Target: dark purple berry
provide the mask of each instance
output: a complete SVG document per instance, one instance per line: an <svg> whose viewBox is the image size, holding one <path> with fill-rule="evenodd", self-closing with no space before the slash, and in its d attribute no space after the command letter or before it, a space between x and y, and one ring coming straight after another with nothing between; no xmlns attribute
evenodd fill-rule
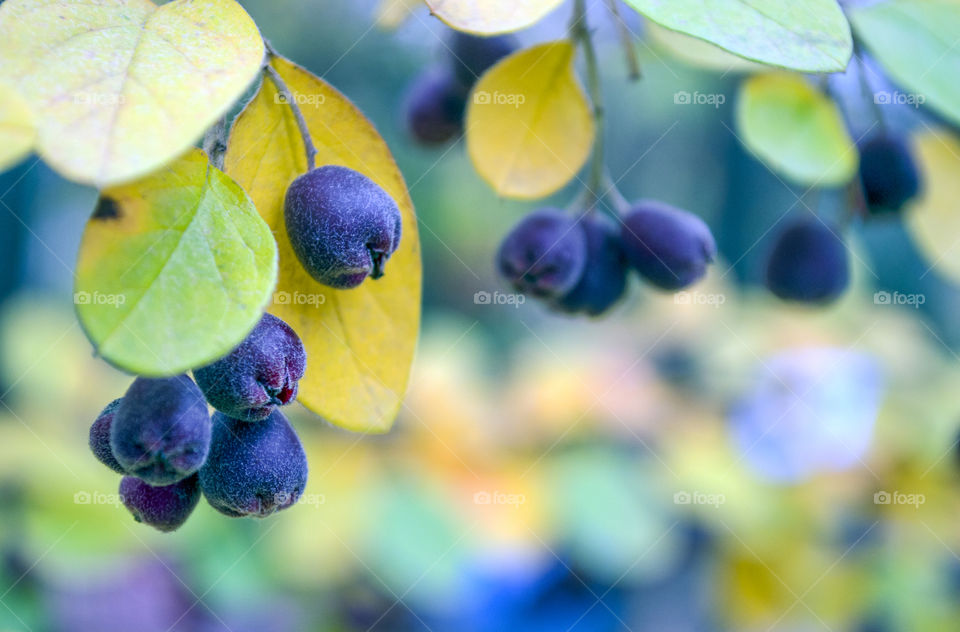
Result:
<svg viewBox="0 0 960 632"><path fill-rule="evenodd" d="M777 238L766 267L766 284L770 291L781 299L809 303L824 303L834 300L843 293L849 282L848 252L837 230L815 218L805 218L792 222Z"/></svg>
<svg viewBox="0 0 960 632"><path fill-rule="evenodd" d="M453 79L449 72L428 71L420 76L413 84L407 97L406 110L406 121L411 134L421 144L429 146L441 145L458 138L463 134L463 120L466 104L467 90Z"/></svg>
<svg viewBox="0 0 960 632"><path fill-rule="evenodd" d="M211 422L206 403L200 390L188 376L181 375L167 378L152 378L138 377L129 388L115 412L111 427L111 446L116 459L126 472L137 477L154 486L172 485L197 471L206 459L211 437Z"/></svg>
<svg viewBox="0 0 960 632"><path fill-rule="evenodd" d="M208 459L200 471L200 485L209 503L220 512L232 517L250 516L263 517L292 505L298 500L306 485L308 470L306 456L298 436L283 414L275 409L265 420L255 423L232 419L218 412L213 415L214 425L212 446Z"/></svg>
<svg viewBox="0 0 960 632"><path fill-rule="evenodd" d="M283 320L265 313L254 329L238 347L218 361L194 371L196 382L211 406L233 418L249 421L258 421L267 417L276 407L290 403L296 397L298 382L305 372L306 356L303 344L294 331Z"/></svg>
<svg viewBox="0 0 960 632"><path fill-rule="evenodd" d="M605 217L595 214L584 216L580 223L586 237L586 260L583 273L573 289L555 301L555 306L560 310L573 313L581 312L593 316L603 313L621 298L626 288L627 264L621 248L618 231L614 223Z"/></svg>
<svg viewBox="0 0 960 632"><path fill-rule="evenodd" d="M497 267L499 272L517 291L541 298L556 298L572 290L584 272L587 248L584 231L574 218L555 208L542 208L526 216L514 227L501 244L497 256Z"/></svg>
<svg viewBox="0 0 960 632"><path fill-rule="evenodd" d="M187 519L199 502L200 494L199 478L196 473L176 483L165 486L152 486L135 476L125 476L120 483L119 492L124 504L133 515L136 521L149 525L163 532L171 532L180 527Z"/></svg>
<svg viewBox="0 0 960 632"><path fill-rule="evenodd" d="M369 276L375 279L382 277L385 264L398 246L401 236L401 215L396 203L381 187L365 175L343 166L328 165L311 170L295 179L287 191L285 201L285 223L290 242L302 265L317 282L339 289L356 288Z"/></svg>
<svg viewBox="0 0 960 632"><path fill-rule="evenodd" d="M449 43L454 74L458 82L468 89L491 67L500 60L517 50L518 44L516 38L510 35L504 35L489 37L482 37L454 30Z"/></svg>
<svg viewBox="0 0 960 632"><path fill-rule="evenodd" d="M627 260L645 280L662 289L669 290L678 290L693 284L705 275L708 264L715 259L717 251L716 244L708 227L698 216L658 201L644 200L635 204L625 217L621 226L621 243Z"/></svg>
<svg viewBox="0 0 960 632"><path fill-rule="evenodd" d="M89 435L89 446L95 457L102 463L116 472L122 474L127 473L114 456L110 443L110 435L112 422L117 408L123 398L118 398L109 403L101 412L90 428Z"/></svg>
<svg viewBox="0 0 960 632"><path fill-rule="evenodd" d="M860 149L860 163L859 172L869 210L874 214L895 212L901 209L903 205L918 194L920 187L920 175L913 157L905 139L896 135L881 134L873 137L863 143Z"/></svg>

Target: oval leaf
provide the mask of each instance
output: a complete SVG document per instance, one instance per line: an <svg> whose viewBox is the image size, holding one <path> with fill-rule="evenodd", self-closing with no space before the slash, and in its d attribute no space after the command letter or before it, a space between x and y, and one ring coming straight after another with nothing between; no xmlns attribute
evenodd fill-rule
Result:
<svg viewBox="0 0 960 632"><path fill-rule="evenodd" d="M750 60L805 72L831 72L844 70L852 54L852 41L848 22L835 0L805 0L801 2L786 2L782 0L625 0L630 5L651 20L669 29L697 37Z"/></svg>
<svg viewBox="0 0 960 632"><path fill-rule="evenodd" d="M477 171L499 194L509 197L535 199L551 194L571 180L583 166L589 155L595 132L589 103L576 77L573 66L575 49L568 41L562 41L535 46L515 53L498 63L482 76L473 89L466 117L466 132L468 153Z"/></svg>
<svg viewBox="0 0 960 632"><path fill-rule="evenodd" d="M702 68L723 72L744 72L763 71L765 66L728 52L706 41L661 27L652 21L647 26L646 32L651 40L681 61L693 67Z"/></svg>
<svg viewBox="0 0 960 632"><path fill-rule="evenodd" d="M36 133L34 117L27 103L12 87L7 84L0 82L0 172L17 163L30 152L34 144Z"/></svg>
<svg viewBox="0 0 960 632"><path fill-rule="evenodd" d="M960 178L956 178L960 170L960 138L947 132L927 130L916 136L913 141L919 168L923 174L923 194L904 216L918 244L926 254L931 270L956 282L960 281L960 242L956 239L960 231L960 215L956 211L957 201L960 197Z"/></svg>
<svg viewBox="0 0 960 632"><path fill-rule="evenodd" d="M145 175L181 154L240 96L257 73L263 57L263 43L255 24L234 0L177 0L158 7L148 0L103 0L93 3L64 0L8 0L0 6L0 74L16 85L31 105L38 118L37 151L51 166L68 178L102 187Z"/></svg>
<svg viewBox="0 0 960 632"><path fill-rule="evenodd" d="M384 278L366 281L356 289L338 291L315 282L303 268L292 249L284 227L283 202L290 181L307 170L303 144L290 107L284 103L269 78L233 125L226 158L226 170L248 191L277 238L280 260L278 290L269 311L286 321L303 338L308 358L306 374L300 383L298 401L333 424L355 431L384 432L390 428L404 398L419 329L421 285L420 253L416 219L406 186L389 150L371 123L341 94L324 81L286 60L274 59L273 64L300 105L317 150L316 165L336 164L356 169L376 181L398 203L403 219L401 243L386 265Z"/></svg>
<svg viewBox="0 0 960 632"><path fill-rule="evenodd" d="M563 0L482 0L425 0L432 13L448 25L458 30L484 35L489 35L510 32L525 28L537 22L563 2Z"/></svg>
<svg viewBox="0 0 960 632"><path fill-rule="evenodd" d="M858 165L858 153L847 131L837 106L800 76L784 73L753 76L741 86L735 117L743 144L763 162L797 184L813 186L840 185L850 180Z"/></svg>
<svg viewBox="0 0 960 632"><path fill-rule="evenodd" d="M956 124L960 124L960 82L957 78L960 73L960 46L957 41L960 30L960 3L955 0L891 0L886 2L859 7L851 10L851 20L858 36L896 82L906 89L912 91L926 103Z"/></svg>
<svg viewBox="0 0 960 632"><path fill-rule="evenodd" d="M157 376L180 373L215 360L232 350L258 321L273 289L277 270L277 251L273 236L242 189L226 175L210 165L204 152L194 149L168 167L142 180L103 191L98 205L84 232L77 265L75 302L80 321L99 354L118 367L137 374Z"/></svg>

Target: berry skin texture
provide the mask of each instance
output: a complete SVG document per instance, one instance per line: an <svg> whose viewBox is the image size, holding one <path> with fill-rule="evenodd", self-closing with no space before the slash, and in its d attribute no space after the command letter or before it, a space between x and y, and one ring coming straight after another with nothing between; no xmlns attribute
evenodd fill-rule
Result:
<svg viewBox="0 0 960 632"><path fill-rule="evenodd" d="M677 290L687 287L702 278L706 274L707 265L715 259L717 252L716 243L707 225L696 215L658 201L645 200L636 203L624 218L621 228L621 243L627 260L645 280L657 287L666 290Z"/></svg>
<svg viewBox="0 0 960 632"><path fill-rule="evenodd" d="M556 208L544 208L533 212L522 219L503 240L496 257L498 271L519 292L541 298L557 298L571 291L583 274L587 252L587 242L583 229L575 220Z"/></svg>
<svg viewBox="0 0 960 632"><path fill-rule="evenodd" d="M849 264L847 250L836 229L825 225L815 218L804 218L789 225L777 238L766 268L766 285L774 295L785 300L809 303L827 303L839 297L849 284Z"/></svg>
<svg viewBox="0 0 960 632"><path fill-rule="evenodd" d="M453 31L449 44L454 75L459 83L468 89L491 67L500 60L517 50L518 42L513 36L505 35L490 37L481 37L458 31Z"/></svg>
<svg viewBox="0 0 960 632"><path fill-rule="evenodd" d="M197 505L201 496L198 475L194 474L172 485L155 487L134 476L125 476L120 483L119 492L124 504L131 513L136 521L149 525L162 532L172 532L184 523Z"/></svg>
<svg viewBox="0 0 960 632"><path fill-rule="evenodd" d="M459 138L463 133L463 119L466 106L467 90L455 80L449 72L428 71L417 79L408 94L406 106L406 118L407 126L416 142L425 146L438 146Z"/></svg>
<svg viewBox="0 0 960 632"><path fill-rule="evenodd" d="M212 447L207 461L200 471L200 486L210 505L227 516L235 517L250 516L262 518L290 506L298 500L306 485L308 469L306 456L300 440L286 418L279 410L275 410L269 417L259 423L250 423L229 418L221 413L215 413Z"/></svg>
<svg viewBox="0 0 960 632"><path fill-rule="evenodd" d="M277 406L289 404L296 397L299 379L303 376L306 365L306 353L300 338L283 320L265 313L253 330L237 348L216 362L193 371L196 382L211 406L230 417L247 421L259 421L266 418Z"/></svg>
<svg viewBox="0 0 960 632"><path fill-rule="evenodd" d="M396 249L401 237L401 215L396 203L381 187L368 177L347 167L329 165L314 169L296 178L288 188L285 199L285 220L287 232L294 251L307 272L319 283L338 289L350 289L358 286L369 276L375 279L382 277L384 265Z"/></svg>
<svg viewBox="0 0 960 632"><path fill-rule="evenodd" d="M586 260L583 272L573 289L555 301L555 307L561 311L572 313L584 313L591 316L601 315L621 298L626 289L627 263L621 248L618 231L611 221L604 217L596 214L584 216L580 223L586 238Z"/></svg>
<svg viewBox="0 0 960 632"><path fill-rule="evenodd" d="M168 378L152 378L138 377L129 388L115 412L111 427L110 443L116 459L126 472L154 486L170 485L184 479L198 470L206 458L209 449L211 436L211 422L206 403L200 390L188 376L182 375Z"/></svg>
<svg viewBox="0 0 960 632"><path fill-rule="evenodd" d="M921 187L920 176L916 163L905 139L897 135L884 135L875 136L863 143L860 149L860 162L859 173L870 214L895 213L901 209L906 203L917 195Z"/></svg>
<svg viewBox="0 0 960 632"><path fill-rule="evenodd" d="M89 435L89 446L95 457L102 463L116 472L122 474L127 473L117 460L113 453L110 443L110 436L112 421L122 398L118 398L109 403L101 412L90 428Z"/></svg>

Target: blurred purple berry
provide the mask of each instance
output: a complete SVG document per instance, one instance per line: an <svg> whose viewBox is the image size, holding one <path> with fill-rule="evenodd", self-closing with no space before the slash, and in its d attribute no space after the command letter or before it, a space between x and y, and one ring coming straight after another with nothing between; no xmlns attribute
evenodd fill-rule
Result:
<svg viewBox="0 0 960 632"><path fill-rule="evenodd" d="M451 58L454 74L458 82L464 87L469 89L488 69L505 57L517 50L519 45L515 37L507 35L484 37L458 31L454 31L451 36L449 44Z"/></svg>
<svg viewBox="0 0 960 632"><path fill-rule="evenodd" d="M415 140L422 145L431 146L442 145L463 135L463 120L466 104L467 90L454 80L448 71L428 71L416 79L408 93L405 111L407 126Z"/></svg>
<svg viewBox="0 0 960 632"><path fill-rule="evenodd" d="M299 438L283 414L275 409L265 420L255 423L232 419L218 412L213 415L214 425L212 447L208 458L200 473L200 485L209 503L220 512L232 517L250 516L263 517L292 505L298 500L306 485L308 470L306 456Z"/></svg>
<svg viewBox="0 0 960 632"><path fill-rule="evenodd" d="M327 165L312 170L296 178L288 188L285 200L285 224L292 248L306 271L318 282L340 290L357 287L369 276L374 279L381 278L387 261L397 248L401 237L401 215L396 203L379 185L365 175L343 166Z"/></svg>
<svg viewBox="0 0 960 632"><path fill-rule="evenodd" d="M200 497L199 476L195 474L169 486L152 486L134 476L125 476L120 482L119 493L124 504L137 521L151 526L162 532L172 532L184 523L197 505Z"/></svg>
<svg viewBox="0 0 960 632"><path fill-rule="evenodd" d="M541 298L557 298L572 290L582 275L585 266L587 247L584 231L574 218L555 208L542 208L526 216L511 230L502 243L497 254L497 267L499 272L517 291Z"/></svg>
<svg viewBox="0 0 960 632"><path fill-rule="evenodd" d="M95 457L102 463L116 472L122 474L127 473L114 456L110 443L110 437L112 421L122 398L118 398L109 403L101 412L89 429L89 446Z"/></svg>
<svg viewBox="0 0 960 632"><path fill-rule="evenodd" d="M896 212L920 191L920 175L915 161L905 139L898 135L882 134L872 137L861 145L859 173L869 210L874 214Z"/></svg>
<svg viewBox="0 0 960 632"><path fill-rule="evenodd" d="M211 422L206 403L200 390L188 376L182 375L168 378L152 378L138 377L129 388L115 412L111 427L110 443L116 459L126 472L156 486L171 485L196 472L204 462L210 445Z"/></svg>
<svg viewBox="0 0 960 632"><path fill-rule="evenodd" d="M642 277L655 286L667 290L678 290L693 284L706 274L707 265L715 259L717 250L715 241L707 225L696 215L659 201L644 200L635 204L624 218L621 228L621 242L626 258Z"/></svg>
<svg viewBox="0 0 960 632"><path fill-rule="evenodd" d="M602 314L621 298L626 288L627 264L620 245L618 230L610 220L597 214L584 216L580 223L586 238L586 260L583 272L573 289L555 301L555 306L560 310L572 313L582 312L594 316Z"/></svg>
<svg viewBox="0 0 960 632"><path fill-rule="evenodd" d="M253 330L237 348L216 362L193 371L196 382L211 406L233 418L249 421L258 421L267 417L277 406L285 405L295 400L299 380L305 372L306 356L303 344L295 332L283 320L265 313Z"/></svg>
<svg viewBox="0 0 960 632"><path fill-rule="evenodd" d="M826 303L838 298L849 284L849 264L847 250L836 228L825 224L816 218L803 218L795 221L782 231L776 240L767 263L765 282L772 293L781 299L809 303Z"/></svg>

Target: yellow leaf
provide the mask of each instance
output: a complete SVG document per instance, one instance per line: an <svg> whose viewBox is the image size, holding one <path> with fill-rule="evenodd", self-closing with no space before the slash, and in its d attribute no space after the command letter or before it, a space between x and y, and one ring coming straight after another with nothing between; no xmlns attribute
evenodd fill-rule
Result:
<svg viewBox="0 0 960 632"><path fill-rule="evenodd" d="M960 170L960 138L943 131L926 131L916 136L913 140L918 166L923 178L923 187L920 199L904 212L908 224L919 245L925 253L933 272L947 276L955 282L960 281L960 217L956 210L957 201L960 197L960 179L956 178Z"/></svg>
<svg viewBox="0 0 960 632"><path fill-rule="evenodd" d="M527 27L537 22L561 4L564 0L426 0L431 12L448 25L458 30L479 34L488 35L516 31Z"/></svg>
<svg viewBox="0 0 960 632"><path fill-rule="evenodd" d="M574 47L567 40L536 46L517 52L498 63L480 78L473 91L466 118L468 152L478 172L499 194L510 197L534 199L551 194L575 176L587 160L595 132L589 104L574 72Z"/></svg>
<svg viewBox="0 0 960 632"><path fill-rule="evenodd" d="M36 133L34 116L23 98L9 85L0 82L0 172L15 164L31 151L33 146Z"/></svg>
<svg viewBox="0 0 960 632"><path fill-rule="evenodd" d="M278 291L269 311L286 321L301 336L307 351L307 371L299 386L299 402L332 423L354 431L385 432L390 428L404 397L419 329L421 284L420 252L415 214L406 186L382 137L350 101L324 81L286 60L275 59L272 63L287 84L302 110L317 150L317 167L331 163L359 170L382 186L397 202L403 217L401 245L387 263L383 279L369 279L356 289L338 291L315 282L301 266L286 236L283 208L284 197L290 182L307 169L303 145L291 108L282 102L275 87L268 78L232 127L226 158L226 171L248 192L277 239L280 265Z"/></svg>
<svg viewBox="0 0 960 632"><path fill-rule="evenodd" d="M259 70L263 55L263 43L255 24L235 0L177 0L159 7L148 0L101 0L97 3L66 0L6 0L0 7L0 74L19 88L38 118L37 151L52 167L69 178L101 187L134 179L157 169L188 149L206 129L239 97Z"/></svg>

